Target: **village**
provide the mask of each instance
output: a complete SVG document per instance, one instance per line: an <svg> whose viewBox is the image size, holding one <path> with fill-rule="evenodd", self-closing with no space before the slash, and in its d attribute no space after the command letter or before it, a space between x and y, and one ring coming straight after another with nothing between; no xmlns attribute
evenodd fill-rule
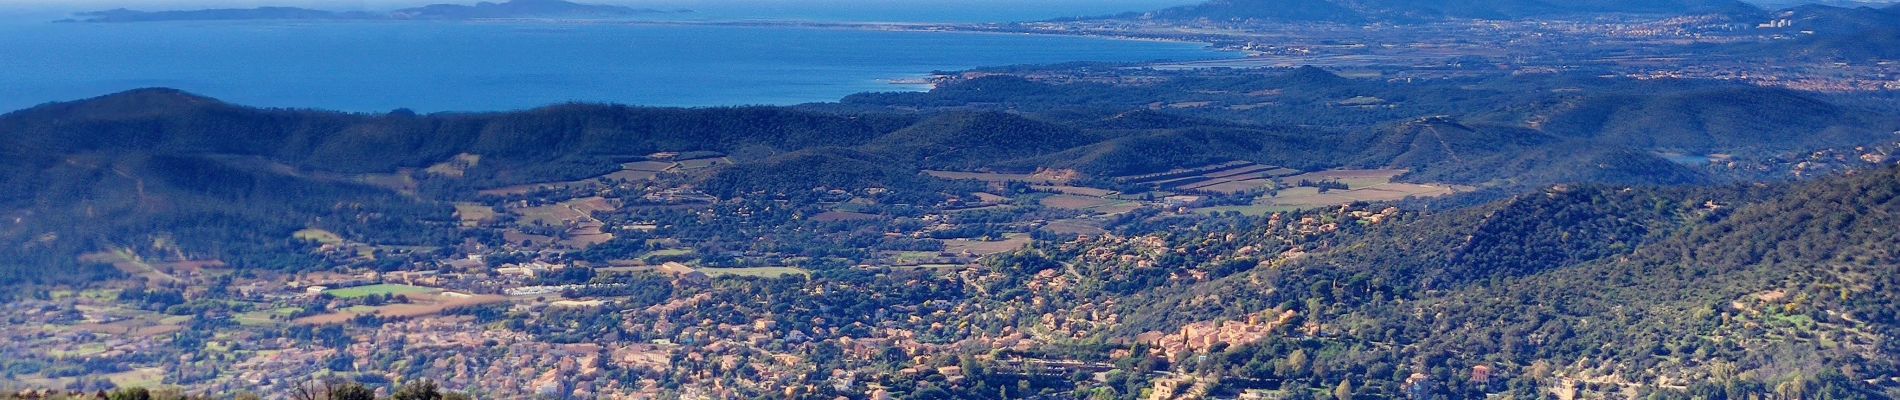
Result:
<svg viewBox="0 0 1900 400"><path fill-rule="evenodd" d="M501 238L487 243L472 239L453 249L363 243L314 227L290 236L333 265L298 271L258 271L209 260L143 257L133 249L87 256L127 273L130 279L37 292L30 298L1 305L10 319L0 330L0 352L22 356L5 364L8 380L41 389L88 391L125 387L187 386L209 393L284 393L323 375L394 382L418 374L471 393L534 393L553 398L641 398L681 389L708 397L839 392L876 397L879 376L961 380L958 351L972 349L1033 351L1044 335L1013 331L972 332L968 316L979 313L949 301L865 293L868 288L806 280L812 274L867 274L881 285L953 288L983 274L980 259L1030 246L1033 240L1111 235L1105 226L1113 217L1142 209L1187 215L1229 212L1257 214L1454 193L1458 187L1392 183L1403 171L1300 171L1245 162L1219 163L1106 181L1139 194L1079 185L1074 173L919 172L941 179L975 183L982 191L926 207L881 205L878 190L828 190L833 202L799 210L774 209L774 203L715 198L676 178L731 163L719 153L673 152L649 155L598 178L496 188L455 204L456 224L471 237ZM876 310L849 323L763 310L727 310L734 288L724 279L781 280L819 298L865 294ZM689 226L780 226L758 231L774 242L814 229L873 239L854 251L822 258L720 242ZM1152 338L1156 357L1179 357L1208 343L1189 326L1180 337ZM481 156L465 154L415 174L454 179ZM1095 369L1057 363L1028 376L1061 376ZM1241 337L1278 329L1268 320ZM824 364L805 362L820 353L836 359ZM869 368L896 362L897 370Z"/></svg>

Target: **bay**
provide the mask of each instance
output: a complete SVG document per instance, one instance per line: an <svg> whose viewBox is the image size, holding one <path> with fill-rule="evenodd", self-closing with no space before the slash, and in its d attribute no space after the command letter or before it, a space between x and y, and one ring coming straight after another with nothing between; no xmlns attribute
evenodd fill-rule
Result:
<svg viewBox="0 0 1900 400"><path fill-rule="evenodd" d="M302 22L227 21L118 24L13 23L0 27L0 110L13 110L53 101L73 100L144 87L171 87L252 106L314 108L370 113L406 107L420 112L517 110L567 101L662 106L777 105L830 101L861 91L925 90L921 85L894 85L891 81L920 77L930 72L987 66L1085 61L1128 62L1232 57L1194 44L1037 35L731 26L532 22Z"/></svg>

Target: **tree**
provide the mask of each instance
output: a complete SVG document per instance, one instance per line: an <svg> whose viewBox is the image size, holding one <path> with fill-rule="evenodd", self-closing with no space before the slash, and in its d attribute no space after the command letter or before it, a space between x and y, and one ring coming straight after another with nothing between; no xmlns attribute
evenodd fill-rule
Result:
<svg viewBox="0 0 1900 400"><path fill-rule="evenodd" d="M1279 374L1284 377L1289 377L1299 375L1304 375L1308 369L1308 365L1310 361L1304 349L1296 349L1284 359Z"/></svg>
<svg viewBox="0 0 1900 400"><path fill-rule="evenodd" d="M340 385L330 393L329 400L375 400L375 396L374 391L359 383L351 383Z"/></svg>
<svg viewBox="0 0 1900 400"><path fill-rule="evenodd" d="M360 383L352 382L343 382L336 380L328 380L318 384L297 385L290 397L297 400L375 400L374 391Z"/></svg>
<svg viewBox="0 0 1900 400"><path fill-rule="evenodd" d="M1349 378L1341 381L1339 385L1334 389L1333 394L1336 400L1351 400L1353 397L1353 388Z"/></svg>
<svg viewBox="0 0 1900 400"><path fill-rule="evenodd" d="M442 400L443 396L440 392L437 384L431 380L420 380L411 382L403 385L396 391L392 397L393 400Z"/></svg>
<svg viewBox="0 0 1900 400"><path fill-rule="evenodd" d="M110 393L107 398L110 400L151 400L152 396L147 389L140 387L133 387L124 389L116 390Z"/></svg>

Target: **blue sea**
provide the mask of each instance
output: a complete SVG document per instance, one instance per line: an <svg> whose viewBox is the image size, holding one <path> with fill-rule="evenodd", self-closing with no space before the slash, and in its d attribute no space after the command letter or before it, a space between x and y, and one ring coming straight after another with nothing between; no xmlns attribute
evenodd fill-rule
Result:
<svg viewBox="0 0 1900 400"><path fill-rule="evenodd" d="M53 101L75 100L141 87L172 87L245 105L378 112L407 107L421 112L514 110L572 101L662 106L777 105L832 101L854 92L924 90L923 86L895 84L891 81L927 76L930 72L987 66L1088 61L1190 60L1231 57L1196 44L1129 41L1059 36L761 27L650 25L617 23L493 22L291 22L237 21L110 24L0 23L0 113Z"/></svg>

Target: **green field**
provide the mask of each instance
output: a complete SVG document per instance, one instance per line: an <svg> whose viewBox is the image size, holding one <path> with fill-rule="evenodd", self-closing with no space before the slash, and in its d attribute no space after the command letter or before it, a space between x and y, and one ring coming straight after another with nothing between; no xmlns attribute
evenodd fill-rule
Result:
<svg viewBox="0 0 1900 400"><path fill-rule="evenodd" d="M54 351L48 353L56 356L72 358L73 357L84 357L103 353L110 349L103 343L85 343L77 346L69 351Z"/></svg>
<svg viewBox="0 0 1900 400"><path fill-rule="evenodd" d="M650 252L642 256L641 259L654 263L668 261L684 261L690 256L694 254L694 250L684 249L664 249Z"/></svg>
<svg viewBox="0 0 1900 400"><path fill-rule="evenodd" d="M418 294L435 292L439 289L399 284L378 284L363 286L328 290L323 293L339 298L357 298L366 297L373 294L386 295L407 294Z"/></svg>
<svg viewBox="0 0 1900 400"><path fill-rule="evenodd" d="M343 238L332 232L320 229L303 229L292 234L295 239L317 242L323 244L340 244L344 242Z"/></svg>

